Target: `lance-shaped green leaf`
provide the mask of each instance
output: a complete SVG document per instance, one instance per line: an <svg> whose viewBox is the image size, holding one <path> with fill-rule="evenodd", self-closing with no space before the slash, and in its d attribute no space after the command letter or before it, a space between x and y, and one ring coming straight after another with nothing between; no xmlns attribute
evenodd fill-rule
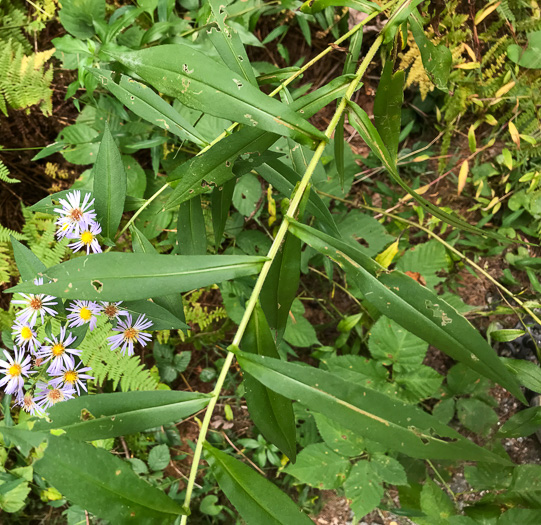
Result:
<svg viewBox="0 0 541 525"><path fill-rule="evenodd" d="M228 216L236 183L236 180L231 179L219 187L214 188L211 198L211 205L212 221L216 250L220 247Z"/></svg>
<svg viewBox="0 0 541 525"><path fill-rule="evenodd" d="M222 59L229 69L241 75L246 81L257 87L257 82L243 44L237 32L226 24L227 13L226 5L222 4L219 0L208 0L210 5L213 17L218 27L209 29L208 34L211 41Z"/></svg>
<svg viewBox="0 0 541 525"><path fill-rule="evenodd" d="M15 261L21 277L22 281L28 281L34 278L40 272L46 270L46 267L38 257L28 248L11 236L11 240Z"/></svg>
<svg viewBox="0 0 541 525"><path fill-rule="evenodd" d="M404 71L398 71L393 74L393 68L394 64L391 60L387 60L382 73L374 101L374 116L375 126L379 133L391 156L392 161L396 163L401 125L401 114L403 99Z"/></svg>
<svg viewBox="0 0 541 525"><path fill-rule="evenodd" d="M198 196L182 203L179 209L177 223L177 238L179 253L186 255L204 255L207 250L207 242L205 221L201 204L201 198Z"/></svg>
<svg viewBox="0 0 541 525"><path fill-rule="evenodd" d="M296 434L295 419L291 401L263 385L246 373L244 377L245 391L245 396L249 412L252 419L265 438L275 445L294 463L296 458ZM251 353L276 358L280 358L263 311L258 304L252 314L245 334L242 341L242 348Z"/></svg>
<svg viewBox="0 0 541 525"><path fill-rule="evenodd" d="M190 46L182 44L163 45L132 52L106 52L112 57L134 72L161 92L177 98L187 106L215 116L239 122L247 125L294 138L300 142L313 146L319 141L327 140L326 136L285 105L263 93L234 72ZM170 60L173 55L176 60Z"/></svg>
<svg viewBox="0 0 541 525"><path fill-rule="evenodd" d="M398 29L411 15L416 6L420 4L422 0L406 0L401 3L395 5L392 9L393 9L392 13L382 31L382 35L384 36L384 44L390 43L394 38Z"/></svg>
<svg viewBox="0 0 541 525"><path fill-rule="evenodd" d="M426 36L417 10L415 10L409 18L411 31L418 46L425 71L431 80L437 88L447 92L448 90L447 85L452 65L452 53L444 44L434 45Z"/></svg>
<svg viewBox="0 0 541 525"><path fill-rule="evenodd" d="M324 415L360 435L371 439L412 457L423 458L454 459L467 459L491 462L506 462L501 457L472 443L453 429L441 423L434 417L415 406L404 404L395 399L384 394L345 380L329 372L304 365L236 351L238 361L242 369L253 376L266 386L285 396L300 402L309 408Z"/></svg>
<svg viewBox="0 0 541 525"><path fill-rule="evenodd" d="M113 240L122 216L126 194L127 178L121 156L106 123L96 162L93 169L94 179L93 194L95 198L95 208L98 221L102 228L102 236Z"/></svg>
<svg viewBox="0 0 541 525"><path fill-rule="evenodd" d="M178 515L187 513L182 506L167 496L164 492L141 479L133 470L130 464L104 450L87 443L72 440L63 436L47 435L48 445L41 459L33 464L34 471L69 500L101 518L119 525L138 523L152 525L172 524Z"/></svg>
<svg viewBox="0 0 541 525"><path fill-rule="evenodd" d="M90 441L134 433L179 421L205 408L211 398L206 394L175 391L132 391L134 392L99 394L79 397L57 404L50 408L47 419L40 419L33 429L40 431L49 431L55 429L62 429L67 437L77 440Z"/></svg>
<svg viewBox="0 0 541 525"><path fill-rule="evenodd" d="M288 232L286 236L281 250L274 260L264 284L261 293L262 306L270 326L276 330L276 339L279 344L285 331L291 307L296 295L300 279L301 240Z"/></svg>
<svg viewBox="0 0 541 525"><path fill-rule="evenodd" d="M313 523L307 515L302 513L295 503L275 485L238 460L205 443L204 448L204 455L221 489L239 513L247 525L312 525Z"/></svg>
<svg viewBox="0 0 541 525"><path fill-rule="evenodd" d="M125 75L120 75L120 81L116 82L111 71L93 68L88 68L90 72L99 80L102 86L106 88L121 102L138 116L157 126L170 132L184 140L188 140L200 146L204 146L208 144L207 140L183 117L177 111L150 88Z"/></svg>
<svg viewBox="0 0 541 525"><path fill-rule="evenodd" d="M416 200L419 204L433 215L452 226L463 230L493 238L509 244L510 240L498 234L493 233L489 230L483 230L472 225L455 215L449 214L430 202L410 188L400 176L397 167L377 130L371 122L366 112L353 102L348 102L353 111L349 111L349 121L359 133L361 137L379 159L388 172L393 181L396 183Z"/></svg>
<svg viewBox="0 0 541 525"><path fill-rule="evenodd" d="M151 329L153 330L167 330L180 329L185 330L189 328L187 324L176 316L177 316L164 307L157 304L153 301L145 300L140 300L138 301L130 301L122 303L122 309L127 311L131 314L133 318L137 318L139 314L143 314L153 323Z"/></svg>
<svg viewBox="0 0 541 525"><path fill-rule="evenodd" d="M152 298L155 303L165 309L177 318L183 325L186 321L181 293L175 293ZM141 253L158 254L157 251L149 240L144 236L142 232L132 225L130 229L132 237L132 248L135 253Z"/></svg>
<svg viewBox="0 0 541 525"><path fill-rule="evenodd" d="M314 14L320 12L328 7L347 7L369 14L373 12L377 12L381 10L381 8L378 4L365 0L307 0L301 7L301 12L309 14Z"/></svg>
<svg viewBox="0 0 541 525"><path fill-rule="evenodd" d="M181 203L198 195L207 192L210 185L219 188L236 176L233 170L235 160L240 157L246 160L251 160L255 165L260 164L259 158L265 152L279 139L278 135L251 128L246 127L220 141L202 155L198 156L179 166L169 174L168 181L176 183L175 189L169 198L165 210L172 210ZM291 107L305 118L309 118L334 99L343 95L354 77L350 75L345 75L332 81L328 85L293 102ZM202 185L203 179L207 183Z"/></svg>
<svg viewBox="0 0 541 525"><path fill-rule="evenodd" d="M190 256L119 253L105 253L76 258L54 266L41 273L46 280L53 281L39 286L29 282L22 283L10 289L10 293L20 292L43 293L70 299L112 301L146 299L150 297L170 294L174 291L183 292L227 280L258 273L266 259L265 257L218 255Z"/></svg>
<svg viewBox="0 0 541 525"><path fill-rule="evenodd" d="M500 384L523 402L524 397L518 383L485 340L471 324L450 305L431 291L400 271L388 271L354 247L312 228L291 220L289 230L318 251L334 259L354 281L368 302L375 306L381 313L395 321L409 331L446 353L454 359L462 362L482 375Z"/></svg>
<svg viewBox="0 0 541 525"><path fill-rule="evenodd" d="M279 160L275 160L256 168L257 173L284 196L289 197L292 193L297 185L302 179L296 172ZM328 208L316 192L310 191L306 209L308 212L328 226L335 235L339 237L340 235L333 217Z"/></svg>

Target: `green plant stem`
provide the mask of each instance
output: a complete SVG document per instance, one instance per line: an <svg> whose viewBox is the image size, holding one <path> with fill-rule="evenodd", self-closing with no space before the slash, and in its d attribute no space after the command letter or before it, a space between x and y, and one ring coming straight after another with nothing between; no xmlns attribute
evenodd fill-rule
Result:
<svg viewBox="0 0 541 525"><path fill-rule="evenodd" d="M341 37L336 40L315 57L295 72L270 93L269 96L274 96L278 93L326 55L334 50L334 46L338 45L349 38L375 17L391 5L397 2L395 0L384 5L380 11L372 13L366 18ZM217 137L207 146L201 150L199 154L203 153L209 149L215 144L231 133L240 123L233 123L230 127L225 130L222 134Z"/></svg>
<svg viewBox="0 0 541 525"><path fill-rule="evenodd" d="M529 307L507 288L495 279L481 267L455 247L448 243L435 233L423 226L419 224L391 213L382 209L362 204L358 204L326 193L321 191L317 191L321 195L335 199L358 208L366 209L378 213L410 225L423 231L454 253L473 267L493 284L516 302L539 324L541 324L541 320Z"/></svg>
<svg viewBox="0 0 541 525"><path fill-rule="evenodd" d="M283 82L273 91L268 96L274 96L287 86L296 78L303 73L322 58L333 50L333 45L338 45L353 35L371 20L386 9L395 4L398 0L393 0L382 6L381 11L375 12L370 15L344 35L331 44L323 51L294 73ZM123 234L136 218L167 186L166 184L146 201L142 206L129 221L117 237L118 238ZM196 156L203 154L218 142L230 134L240 123L234 123L208 145L199 151ZM112 249L108 248L106 252Z"/></svg>
<svg viewBox="0 0 541 525"><path fill-rule="evenodd" d="M323 139L318 145L302 179L295 191L286 214L267 255L268 259L264 264L256 282L250 298L246 304L245 311L233 340L229 348L237 351L252 313L257 303L263 285L288 229L289 224L288 219L293 218L326 146L328 141ZM195 450L186 491L184 506L189 507L203 446L213 413L228 372L234 358L234 353L229 351L223 365L205 414L200 430ZM358 68L356 75L349 86L325 132L326 138L330 139L339 121L369 64L383 42L381 34L374 42ZM187 521L187 516L182 516L181 525L185 525Z"/></svg>
<svg viewBox="0 0 541 525"><path fill-rule="evenodd" d="M457 500L456 496L449 486L445 481L439 472L434 466L432 462L428 459L426 461L430 466L435 474L446 489L448 493L452 498L456 505Z"/></svg>

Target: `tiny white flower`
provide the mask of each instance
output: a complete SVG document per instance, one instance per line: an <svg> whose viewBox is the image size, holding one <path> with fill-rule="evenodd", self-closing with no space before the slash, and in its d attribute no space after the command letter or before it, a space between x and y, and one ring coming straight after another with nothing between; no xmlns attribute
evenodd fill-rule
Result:
<svg viewBox="0 0 541 525"><path fill-rule="evenodd" d="M34 295L20 293L23 299L19 300L12 300L12 304L21 304L27 306L16 314L18 319L22 323L26 323L33 327L36 323L38 313L40 314L42 325L44 322L45 313L56 317L57 312L50 307L58 304L55 297L49 295L41 294Z"/></svg>
<svg viewBox="0 0 541 525"><path fill-rule="evenodd" d="M79 362L76 367L63 367L54 374L51 374L55 376L49 383L52 387L57 387L62 384L66 384L77 389L77 395L80 395L80 388L87 392L87 388L84 380L93 379L95 378L85 373L92 370L91 367L86 367L80 368L83 362Z"/></svg>
<svg viewBox="0 0 541 525"><path fill-rule="evenodd" d="M117 302L101 302L103 308L102 313L106 315L110 321L114 320L119 316L125 316L129 315L128 310L120 310L119 305L123 302L121 301Z"/></svg>
<svg viewBox="0 0 541 525"><path fill-rule="evenodd" d="M101 226L96 222L92 222L81 227L80 232L68 234L67 237L71 239L78 239L67 246L75 252L85 248L88 255L91 249L93 253L101 253L102 251L97 237L101 232Z"/></svg>
<svg viewBox="0 0 541 525"><path fill-rule="evenodd" d="M96 215L95 211L91 209L94 199L89 202L90 198L90 193L85 194L82 205L81 202L81 192L75 189L73 192L66 194L66 199L58 199L63 208L57 208L53 210L62 216L56 221L59 228L56 236L60 239L73 232L78 234L82 225L89 224L96 219Z"/></svg>
<svg viewBox="0 0 541 525"><path fill-rule="evenodd" d="M6 385L5 390L5 394L16 394L21 398L23 395L23 391L24 381L23 376L28 377L30 373L35 373L35 371L30 371L31 364L31 360L30 356L25 356L24 351L15 346L14 349L15 355L13 358L10 353L4 350L4 354L8 361L0 360L0 368L4 368L0 372L5 374L5 377L0 380L0 386Z"/></svg>
<svg viewBox="0 0 541 525"><path fill-rule="evenodd" d="M36 333L30 325L17 319L12 327L12 335L15 336L15 341L17 345L24 349L26 347L33 355L40 346Z"/></svg>
<svg viewBox="0 0 541 525"><path fill-rule="evenodd" d="M45 337L45 341L49 343L48 345L43 345L37 353L38 358L41 359L40 364L52 361L47 371L50 374L56 374L63 366L69 368L74 367L74 360L72 355L80 356L82 350L68 348L77 338L70 333L66 336L66 328L62 327L58 337L54 336L50 339Z"/></svg>
<svg viewBox="0 0 541 525"><path fill-rule="evenodd" d="M124 355L127 346L129 356L133 355L134 353L133 347L134 343L140 343L143 347L152 339L151 335L141 331L151 327L153 323L147 319L146 320L143 314L139 315L137 321L133 324L132 316L128 314L125 320L119 320L116 328L113 328L113 331L121 332L119 334L109 337L108 340L112 351L122 345L121 352Z"/></svg>
<svg viewBox="0 0 541 525"><path fill-rule="evenodd" d="M97 316L101 314L102 307L93 301L86 301L76 300L67 309L70 313L67 317L69 327L77 327L87 323L89 324L89 329L92 331L95 327L97 323Z"/></svg>
<svg viewBox="0 0 541 525"><path fill-rule="evenodd" d="M34 398L37 405L44 410L57 403L74 397L75 391L69 384L59 388L41 381L36 384L38 390Z"/></svg>

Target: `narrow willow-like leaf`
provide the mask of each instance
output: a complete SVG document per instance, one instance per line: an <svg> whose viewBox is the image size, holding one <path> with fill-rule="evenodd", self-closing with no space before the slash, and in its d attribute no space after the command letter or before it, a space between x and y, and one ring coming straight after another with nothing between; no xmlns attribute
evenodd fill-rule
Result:
<svg viewBox="0 0 541 525"><path fill-rule="evenodd" d="M452 65L452 57L451 52L444 44L434 45L426 36L423 29L418 12L415 10L409 19L410 27L421 54L423 65L427 74L436 87L444 91L448 91L447 85Z"/></svg>
<svg viewBox="0 0 541 525"><path fill-rule="evenodd" d="M420 4L422 0L407 0L403 2L395 5L392 13L382 31L382 35L384 36L384 44L390 43L394 38L399 28L411 15L416 6Z"/></svg>
<svg viewBox="0 0 541 525"><path fill-rule="evenodd" d="M147 86L136 81L125 75L121 75L118 84L113 77L113 72L94 68L88 70L99 80L102 86L106 88L121 102L138 116L157 126L170 132L184 140L188 140L200 146L204 146L208 144L207 140L201 135L199 131L195 128L170 105L151 89Z"/></svg>
<svg viewBox="0 0 541 525"><path fill-rule="evenodd" d="M15 261L21 277L21 280L28 281L36 277L39 272L46 270L46 267L36 255L28 248L11 236L11 240Z"/></svg>
<svg viewBox="0 0 541 525"><path fill-rule="evenodd" d="M262 306L270 326L276 330L276 339L279 344L285 331L292 303L296 295L300 279L301 243L300 239L291 234L287 233L280 253L274 260L262 290L261 295Z"/></svg>
<svg viewBox="0 0 541 525"><path fill-rule="evenodd" d="M398 71L393 74L393 62L388 59L384 66L374 101L374 118L375 126L388 150L392 161L396 163L401 125L401 115L403 100L404 71Z"/></svg>
<svg viewBox="0 0 541 525"><path fill-rule="evenodd" d="M173 522L179 514L187 514L183 508L162 491L143 480L134 472L130 464L113 455L105 450L83 442L71 440L66 437L47 435L48 445L41 459L33 464L34 471L73 503L82 507L99 517L117 525L134 524L162 525Z"/></svg>
<svg viewBox="0 0 541 525"><path fill-rule="evenodd" d="M524 397L516 380L500 360L492 348L473 326L450 305L431 291L400 271L388 271L354 247L296 221L291 221L289 230L318 251L328 256L337 262L355 282L367 300L386 316L392 319L409 331L446 353L454 359L462 362L482 375L500 384L523 402Z"/></svg>
<svg viewBox="0 0 541 525"><path fill-rule="evenodd" d="M218 0L209 0L209 4L218 27L218 29L212 27L208 32L209 38L222 59L229 69L240 74L247 81L254 86L258 86L252 67L250 63L243 44L237 32L226 24L227 13L227 7Z"/></svg>
<svg viewBox="0 0 541 525"><path fill-rule="evenodd" d="M257 473L245 464L205 443L204 447L205 457L220 487L247 525L312 525L313 523L307 515L302 513L295 503L275 485Z"/></svg>
<svg viewBox="0 0 541 525"><path fill-rule="evenodd" d="M153 298L154 303L164 308L178 319L184 326L186 321L182 297L180 293L170 294ZM149 240L144 236L142 232L132 225L130 229L132 237L132 245L134 253L141 253L158 254L157 251Z"/></svg>
<svg viewBox="0 0 541 525"><path fill-rule="evenodd" d="M256 170L265 180L284 196L289 197L292 193L296 185L301 181L301 177L297 173L280 161L276 160L258 167ZM333 217L328 208L316 192L310 191L307 206L307 211L327 226L336 236L341 237Z"/></svg>
<svg viewBox="0 0 541 525"><path fill-rule="evenodd" d="M278 447L293 463L296 459L296 432L295 419L291 401L263 385L247 373L244 377L245 391L245 396L249 412L252 419L265 438ZM242 348L247 352L275 358L280 358L263 311L258 304L254 309L242 341Z"/></svg>
<svg viewBox="0 0 541 525"><path fill-rule="evenodd" d="M220 141L201 156L197 156L173 170L168 177L168 183L176 183L175 189L169 198L165 210L172 210L181 203L198 195L207 192L210 185L218 188L236 176L233 170L235 160L239 157L248 158L255 161L279 139L278 135L251 128L246 127ZM332 81L328 85L293 102L291 107L305 118L309 118L334 99L343 95L352 79L352 75L345 75ZM207 184L202 184L203 179Z"/></svg>
<svg viewBox="0 0 541 525"><path fill-rule="evenodd" d="M105 253L77 258L54 266L42 272L45 282L41 287L27 281L9 289L9 293L21 292L44 293L71 299L112 301L145 299L155 296L168 295L175 291L182 292L259 272L266 257L218 255L190 256L118 253Z"/></svg>
<svg viewBox="0 0 541 525"><path fill-rule="evenodd" d="M412 457L423 458L477 460L491 462L507 462L499 456L472 443L453 429L441 423L434 417L415 406L404 404L384 394L345 380L328 372L304 365L241 352L237 352L237 358L242 369L276 392L295 400L339 423L345 427L362 436L378 442Z"/></svg>
<svg viewBox="0 0 541 525"><path fill-rule="evenodd" d="M301 7L301 12L309 14L316 14L329 7L346 7L369 14L373 12L381 10L380 6L367 0L307 0Z"/></svg>
<svg viewBox="0 0 541 525"><path fill-rule="evenodd" d="M75 398L51 407L47 419L40 419L33 429L40 431L59 429L63 430L69 438L76 440L89 441L127 435L179 421L205 408L210 399L208 395L197 393L159 390L146 392L140 391L91 395Z"/></svg>
<svg viewBox="0 0 541 525"><path fill-rule="evenodd" d="M94 179L93 194L95 198L95 208L98 221L102 228L102 235L107 238L113 239L117 231L122 215L126 193L127 179L123 163L117 147L106 123L96 162L93 169Z"/></svg>
<svg viewBox="0 0 541 525"><path fill-rule="evenodd" d="M217 250L221 244L222 239L225 229L227 219L229 215L229 212L236 183L236 181L232 179L223 184L223 186L214 188L211 198L211 204L212 222L214 234L215 246Z"/></svg>
<svg viewBox="0 0 541 525"><path fill-rule="evenodd" d="M394 182L396 183L416 200L419 204L433 215L450 225L459 229L486 236L507 243L512 241L498 234L493 233L489 230L483 230L471 225L464 220L454 215L449 214L427 200L410 188L400 176L397 167L377 130L371 122L366 112L353 102L349 102L353 111L349 111L349 121L359 133L361 137L370 148L374 154L378 157Z"/></svg>
<svg viewBox="0 0 541 525"><path fill-rule="evenodd" d="M130 301L122 303L122 309L127 310L135 320L140 314L144 314L152 323L152 330L168 330L179 329L186 330L190 328L177 316L179 312L177 311L175 315L162 306L156 303L155 299L152 301L144 300L134 301ZM180 298L180 294L176 294L179 298Z"/></svg>
<svg viewBox="0 0 541 525"><path fill-rule="evenodd" d="M198 196L182 203L179 208L177 224L177 240L179 252L183 255L204 255L207 250L207 242L205 222L202 209L200 196Z"/></svg>
<svg viewBox="0 0 541 525"><path fill-rule="evenodd" d="M107 51L108 54L134 72L161 92L177 98L184 104L190 107L218 117L240 122L247 125L294 138L300 142L312 146L322 140L327 140L326 136L285 105L263 93L243 79L235 78L240 76L192 47L182 44L163 45L131 52L119 52ZM176 60L170 60L173 55Z"/></svg>
<svg viewBox="0 0 541 525"><path fill-rule="evenodd" d="M64 190L47 196L28 208L30 210L35 212L39 212L51 214L55 214L54 209L60 207L58 203L60 198L65 198L67 194L72 192L74 190ZM87 193L92 193L89 191L81 190L81 200L83 200Z"/></svg>

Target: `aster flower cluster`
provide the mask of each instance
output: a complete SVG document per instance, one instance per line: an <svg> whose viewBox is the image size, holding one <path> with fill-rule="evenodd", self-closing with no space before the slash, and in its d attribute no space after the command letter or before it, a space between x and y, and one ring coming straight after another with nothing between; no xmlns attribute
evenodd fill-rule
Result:
<svg viewBox="0 0 541 525"><path fill-rule="evenodd" d="M74 241L67 245L75 252L85 248L88 255L91 249L94 254L102 251L97 237L101 232L101 227L96 218L96 213L92 208L95 199L90 200L90 193L86 193L81 204L81 193L78 189L66 195L66 199L58 199L62 207L53 210L60 215L56 223L58 227L56 234L59 240L65 237Z"/></svg>
<svg viewBox="0 0 541 525"><path fill-rule="evenodd" d="M86 325L91 332L96 327L99 316L104 316L111 323L114 334L107 338L111 351L119 349L123 356L126 352L130 356L134 354L134 344L145 346L151 339L151 335L145 332L154 324L142 314L134 321L128 311L121 308L121 302L101 302L78 300L72 301L66 308L67 314L65 323L56 335L51 333L40 342L37 329L47 324L47 317L54 318L59 315L55 308L59 303L58 298L45 294L21 294L21 298L11 302L21 307L12 328L14 346L12 352L3 349L4 360L0 358L0 386L6 394L15 396L15 403L32 415L43 416L48 408L59 402L81 395L81 390L87 392L87 379L94 379L90 367L84 367L80 357L82 351L72 347L78 338L69 330ZM80 238L77 242L68 245L76 251L85 246L95 252L101 251L97 239L86 242L90 237L84 237L86 232L98 235L101 228L94 218L96 213L91 209L90 194L85 196L81 205L79 191L67 195L67 200L60 199L63 208L55 210L63 216L56 222L59 226L57 237ZM43 285L43 278L33 280L35 285Z"/></svg>

